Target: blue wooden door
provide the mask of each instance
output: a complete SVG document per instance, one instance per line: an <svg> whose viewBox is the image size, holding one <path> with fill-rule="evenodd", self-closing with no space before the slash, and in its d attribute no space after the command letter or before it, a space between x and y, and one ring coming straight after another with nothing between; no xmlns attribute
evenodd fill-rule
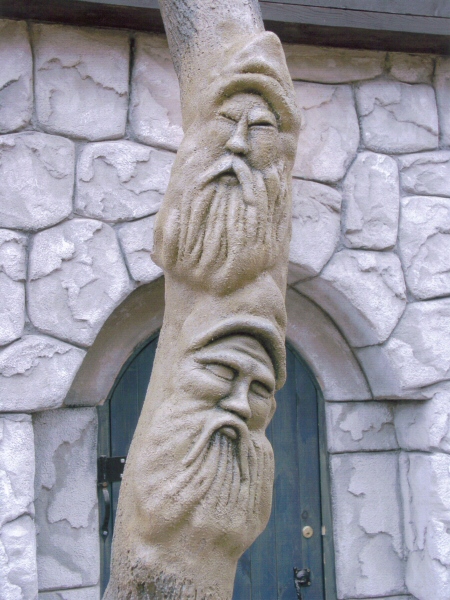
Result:
<svg viewBox="0 0 450 600"><path fill-rule="evenodd" d="M301 587L301 599L306 600L325 600L321 497L318 393L308 369L291 348L287 345L287 383L277 395L277 410L267 432L274 449L276 466L272 514L267 528L240 560L237 571L233 600L298 600L294 581L294 568L310 570L311 584ZM145 396L153 364L157 342L156 336L126 364L106 404L99 408L99 453L111 456L126 456L135 429ZM120 485L117 481L110 488L112 511L108 536L102 541L102 588L105 589L108 580L112 533Z"/></svg>

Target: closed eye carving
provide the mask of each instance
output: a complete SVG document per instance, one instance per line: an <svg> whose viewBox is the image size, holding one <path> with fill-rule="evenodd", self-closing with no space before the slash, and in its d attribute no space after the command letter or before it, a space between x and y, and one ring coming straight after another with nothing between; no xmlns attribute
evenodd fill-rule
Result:
<svg viewBox="0 0 450 600"><path fill-rule="evenodd" d="M250 390L254 393L264 398L268 398L272 396L273 392L272 390L271 390L265 385L261 382L256 380L252 381L252 382L250 386Z"/></svg>
<svg viewBox="0 0 450 600"><path fill-rule="evenodd" d="M233 381L237 375L236 371L230 367L226 365L218 363L206 363L204 366L216 376L227 381Z"/></svg>

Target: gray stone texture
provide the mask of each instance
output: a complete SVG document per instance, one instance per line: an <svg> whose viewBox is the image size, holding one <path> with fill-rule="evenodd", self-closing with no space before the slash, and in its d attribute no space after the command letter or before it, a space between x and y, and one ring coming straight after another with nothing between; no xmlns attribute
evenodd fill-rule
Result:
<svg viewBox="0 0 450 600"><path fill-rule="evenodd" d="M47 131L90 140L98 140L124 136L127 116L129 64L129 39L127 33L94 30L56 25L45 25L37 24L32 27L34 45L36 110L39 124Z"/></svg>
<svg viewBox="0 0 450 600"><path fill-rule="evenodd" d="M355 156L359 143L359 127L351 87L343 85L339 86L308 83L295 83L298 103L301 112L303 125L300 132L297 156L293 172L294 176L325 182L336 182L343 178L347 169Z"/></svg>
<svg viewBox="0 0 450 600"><path fill-rule="evenodd" d="M450 104L450 58L446 57L439 57L437 60L435 76L435 84L437 100L439 115L441 140L444 145L450 145L450 112L449 108Z"/></svg>
<svg viewBox="0 0 450 600"><path fill-rule="evenodd" d="M381 343L387 339L400 319L406 305L405 284L399 259L394 253L351 250L345 249L335 254L322 272L319 278L298 283L295 288L318 303L333 319L351 344L355 347Z"/></svg>
<svg viewBox="0 0 450 600"><path fill-rule="evenodd" d="M432 87L424 84L413 85L387 81L375 81L361 84L356 90L356 99L361 121L363 142L367 149L377 152L394 153L403 153L434 149L438 147L438 122L436 100L434 91Z"/></svg>
<svg viewBox="0 0 450 600"><path fill-rule="evenodd" d="M165 36L138 34L136 38L135 57L132 80L132 88L130 106L130 126L135 136L139 141L154 146L171 150L176 150L181 142L183 136L179 86Z"/></svg>
<svg viewBox="0 0 450 600"><path fill-rule="evenodd" d="M436 151L402 156L398 159L400 170L400 179L403 192L415 195L450 196L450 151Z"/></svg>
<svg viewBox="0 0 450 600"><path fill-rule="evenodd" d="M343 185L343 193L344 209L343 228L346 245L352 248L359 248L377 250L392 248L396 243L398 228L399 202L399 183L398 168L394 159L384 155L364 152L359 154L347 173Z"/></svg>
<svg viewBox="0 0 450 600"><path fill-rule="evenodd" d="M0 188L0 226L29 230L38 230L58 223L72 212L72 198L74 182L74 144L65 138L34 132L25 132L17 134L11 134L0 137L0 180L2 184Z"/></svg>
<svg viewBox="0 0 450 600"><path fill-rule="evenodd" d="M427 55L418 55L402 53L391 53L388 58L390 66L390 74L399 81L412 84L421 83L431 83L434 69L434 57Z"/></svg>
<svg viewBox="0 0 450 600"><path fill-rule="evenodd" d="M295 278L300 279L317 275L331 257L337 246L340 235L340 213L342 197L339 192L328 186L314 182L294 179L293 183L292 210L292 235L289 258L291 262L291 274L295 272Z"/></svg>
<svg viewBox="0 0 450 600"><path fill-rule="evenodd" d="M350 452L358 452L378 450L393 450L398 448L394 423L394 412L392 403L367 402L326 403L326 409L328 450L333 453Z"/></svg>
<svg viewBox="0 0 450 600"><path fill-rule="evenodd" d="M37 557L40 591L93 586L98 583L100 566L97 497L96 492L97 414L95 408L48 410L35 416L34 423L36 442L36 476L35 483L36 505L36 519L39 524L37 539Z"/></svg>
<svg viewBox="0 0 450 600"><path fill-rule="evenodd" d="M110 226L94 220L84 219L75 219L36 234L30 256L29 277L29 316L34 325L44 332L81 345L90 345L108 316L130 290L129 278L114 230Z"/></svg>
<svg viewBox="0 0 450 600"><path fill-rule="evenodd" d="M0 346L12 342L20 337L24 328L25 316L25 291L23 282L26 276L25 255L27 237L21 233L0 228Z"/></svg>
<svg viewBox="0 0 450 600"><path fill-rule="evenodd" d="M110 142L99 142L85 146L80 155L77 166L77 187L75 203L75 211L82 215L108 221L119 221L135 219L157 212L167 187L174 156L170 153L157 150L128 141L114 141Z"/></svg>
<svg viewBox="0 0 450 600"><path fill-rule="evenodd" d="M323 83L345 83L370 79L377 77L383 73L386 54L382 52L377 52L364 50L342 49L293 44L285 44L284 49L289 70L293 79L307 81Z"/></svg>
<svg viewBox="0 0 450 600"><path fill-rule="evenodd" d="M26 125L31 120L33 97L32 74L32 55L28 37L27 27L25 22L5 20L0 20L0 133L12 132Z"/></svg>
<svg viewBox="0 0 450 600"><path fill-rule="evenodd" d="M0 410L5 412L10 411L24 411L28 412L61 406L75 375L85 355L84 351L57 340L45 336L29 335L0 350Z"/></svg>
<svg viewBox="0 0 450 600"><path fill-rule="evenodd" d="M8 523L0 530L0 599L5 600L36 600L38 588L37 581L36 550L36 533L34 521L30 516L24 515Z"/></svg>
<svg viewBox="0 0 450 600"><path fill-rule="evenodd" d="M450 456L443 454L430 455L419 453L403 453L401 463L401 478L402 492L405 515L404 521L405 533L405 540L408 552L406 572L406 583L409 591L420 600L448 600L450 593Z"/></svg>
<svg viewBox="0 0 450 600"><path fill-rule="evenodd" d="M331 457L331 466L333 482L334 536L336 557L338 598L385 596L405 593L403 543L401 516L401 509L398 496L399 474L397 452L379 452L377 453L335 455Z"/></svg>
<svg viewBox="0 0 450 600"><path fill-rule="evenodd" d="M90 587L88 588L82 588L67 590L62 590L49 592L39 593L39 600L100 600L100 587Z"/></svg>
<svg viewBox="0 0 450 600"><path fill-rule="evenodd" d="M151 216L132 223L126 224L118 228L118 235L126 260L131 275L135 281L142 283L148 283L163 275L163 270L152 261L151 254L153 246L154 225L155 217Z"/></svg>
<svg viewBox="0 0 450 600"><path fill-rule="evenodd" d="M399 248L408 287L414 297L421 300L450 295L450 198L428 197L403 197L402 202L399 243Z"/></svg>

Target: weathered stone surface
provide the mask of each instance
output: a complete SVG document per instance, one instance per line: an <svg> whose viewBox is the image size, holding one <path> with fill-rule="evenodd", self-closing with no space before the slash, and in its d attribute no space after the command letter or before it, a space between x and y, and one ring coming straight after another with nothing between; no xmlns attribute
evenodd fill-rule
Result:
<svg viewBox="0 0 450 600"><path fill-rule="evenodd" d="M361 119L363 141L367 149L378 152L395 153L402 153L433 149L438 146L438 123L436 101L433 88L424 84L412 85L402 83L378 81L361 84L356 91L357 106Z"/></svg>
<svg viewBox="0 0 450 600"><path fill-rule="evenodd" d="M34 325L43 331L82 345L90 345L106 319L115 307L130 292L130 284L128 275L114 231L110 226L97 221L85 219L74 219L36 235L30 255L29 278L29 316Z"/></svg>
<svg viewBox="0 0 450 600"><path fill-rule="evenodd" d="M128 141L117 141L115 142L100 142L86 145L78 159L77 174L77 190L75 204L76 213L108 221L117 221L133 219L156 213L159 208L168 183L174 155L169 153L156 150Z"/></svg>
<svg viewBox="0 0 450 600"><path fill-rule="evenodd" d="M390 71L391 75L400 81L411 84L422 83L431 83L434 69L434 61L433 57L426 55L418 55L402 53L392 53L389 55Z"/></svg>
<svg viewBox="0 0 450 600"><path fill-rule="evenodd" d="M4 229L0 229L0 273L3 273L14 281L23 281L26 277L26 254L27 236L15 231Z"/></svg>
<svg viewBox="0 0 450 600"><path fill-rule="evenodd" d="M32 78L32 57L26 23L8 20L0 20L0 133L11 132L27 124L31 118L33 97Z"/></svg>
<svg viewBox="0 0 450 600"><path fill-rule="evenodd" d="M130 107L130 125L135 136L140 142L171 150L177 150L183 136L179 85L165 36L138 34L136 38L136 46L135 59L132 77L132 87Z"/></svg>
<svg viewBox="0 0 450 600"><path fill-rule="evenodd" d="M409 552L406 569L406 583L410 591L421 600L447 600L450 596L450 456L442 454L431 455L411 453L404 453L401 460L402 484L402 492L405 515L404 521L406 546Z"/></svg>
<svg viewBox="0 0 450 600"><path fill-rule="evenodd" d="M450 112L448 108L450 101L450 58L446 57L441 57L437 59L435 78L435 84L438 108L439 116L441 140L443 144L450 145Z"/></svg>
<svg viewBox="0 0 450 600"><path fill-rule="evenodd" d="M313 276L318 274L331 257L338 243L340 234L340 213L342 197L340 193L330 187L313 182L293 179L292 236L290 250L291 271L297 279Z"/></svg>
<svg viewBox="0 0 450 600"><path fill-rule="evenodd" d="M132 223L126 224L118 229L118 235L131 275L136 282L147 283L154 280L163 274L162 269L155 264L151 258L151 253L153 246L154 216Z"/></svg>
<svg viewBox="0 0 450 600"><path fill-rule="evenodd" d="M397 438L401 448L405 450L414 450L427 452L434 451L442 451L450 453L450 385L440 383L431 399L423 402L414 402L408 401L395 404L394 419Z"/></svg>
<svg viewBox="0 0 450 600"><path fill-rule="evenodd" d="M404 192L416 195L450 196L450 151L436 151L417 154L407 155L399 157L400 175L401 186Z"/></svg>
<svg viewBox="0 0 450 600"><path fill-rule="evenodd" d="M30 416L21 414L6 414L0 417L0 529L5 523L13 521L24 514L34 515L34 490L33 486L35 465L33 429Z"/></svg>
<svg viewBox="0 0 450 600"><path fill-rule="evenodd" d="M304 122L300 133L297 156L293 174L298 177L326 182L336 182L343 178L348 167L356 154L359 142L359 127L351 88L347 86L335 86L307 83L295 83L299 108Z"/></svg>
<svg viewBox="0 0 450 600"><path fill-rule="evenodd" d="M36 539L35 524L29 515L24 515L4 525L0 532L0 598L7 600L36 600L38 590L36 560Z"/></svg>
<svg viewBox="0 0 450 600"><path fill-rule="evenodd" d="M2 183L0 190L0 226L4 227L35 230L47 227L57 223L69 215L72 209L72 199L74 180L74 144L66 139L37 132L25 132L18 134L0 136L0 179Z"/></svg>
<svg viewBox="0 0 450 600"><path fill-rule="evenodd" d="M440 299L409 304L392 336L382 348L381 356L374 348L362 348L357 353L368 377L373 392L376 397L411 397L407 390L412 390L414 399L414 390L450 379L450 347L447 341L450 336L450 299Z"/></svg>
<svg viewBox="0 0 450 600"><path fill-rule="evenodd" d="M49 592L39 593L39 600L100 600L100 587L90 587L88 588L81 588L69 590L64 590Z"/></svg>
<svg viewBox="0 0 450 600"><path fill-rule="evenodd" d="M25 289L23 283L11 280L6 274L0 272L0 346L11 342L19 338L23 331L25 320Z"/></svg>
<svg viewBox="0 0 450 600"><path fill-rule="evenodd" d="M402 199L402 204L399 241L399 248L408 286L412 294L418 299L428 299L450 294L450 199L431 197L407 197Z"/></svg>
<svg viewBox="0 0 450 600"><path fill-rule="evenodd" d="M85 355L84 351L57 340L45 336L29 335L0 350L0 410L5 412L10 411L33 411L56 407L61 405L76 373Z"/></svg>
<svg viewBox="0 0 450 600"><path fill-rule="evenodd" d="M328 448L330 452L353 452L377 450L392 450L398 448L395 431L393 408L389 403L359 402L348 402L346 403L327 403L326 407Z"/></svg>
<svg viewBox="0 0 450 600"><path fill-rule="evenodd" d="M397 453L376 453L335 455L330 458L333 480L334 523L338 598L344 598L392 595L406 592L404 581L403 545L400 507L398 497L399 475Z"/></svg>
<svg viewBox="0 0 450 600"><path fill-rule="evenodd" d="M406 306L405 287L400 261L395 254L350 250L343 250L334 255L318 278L298 283L295 288L316 302L332 317L351 344L356 347L377 344L386 340L396 325Z"/></svg>
<svg viewBox="0 0 450 600"><path fill-rule="evenodd" d="M35 416L34 422L36 445L36 468L35 491L36 495L37 551L39 586L40 591L97 585L99 577L99 549L96 480L97 417L95 408L48 410Z"/></svg>
<svg viewBox="0 0 450 600"><path fill-rule="evenodd" d="M319 47L306 45L290 44L284 44L284 49L289 70L293 79L307 81L323 83L344 83L375 78L383 72L386 54L382 52Z"/></svg>
<svg viewBox="0 0 450 600"><path fill-rule="evenodd" d="M35 62L35 86L37 115L40 125L48 131L91 140L120 137L124 135L127 115L129 56L129 41L127 33L75 28L65 26L37 24L33 26Z"/></svg>
<svg viewBox="0 0 450 600"><path fill-rule="evenodd" d="M346 245L353 248L360 248L378 250L394 247L397 238L399 207L399 184L398 169L395 160L387 156L364 151L357 158L346 175L343 186L344 213L343 228Z"/></svg>

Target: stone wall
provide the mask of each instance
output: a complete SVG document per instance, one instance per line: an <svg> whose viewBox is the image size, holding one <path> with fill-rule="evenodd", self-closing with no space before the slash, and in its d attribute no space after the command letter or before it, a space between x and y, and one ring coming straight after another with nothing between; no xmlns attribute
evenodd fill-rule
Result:
<svg viewBox="0 0 450 600"><path fill-rule="evenodd" d="M182 136L178 85L163 36L0 21L0 412L0 597L6 600L35 600L38 592L41 600L98 600L99 558L95 479L96 409L64 407L64 401L75 375L107 317L137 287L162 275L150 258L154 219L168 182L172 161ZM450 58L286 45L286 52L304 120L295 168L290 286L320 307L336 324L361 366L368 383L367 392L351 397L325 394L332 487L338 598L449 600L450 591Z"/></svg>

